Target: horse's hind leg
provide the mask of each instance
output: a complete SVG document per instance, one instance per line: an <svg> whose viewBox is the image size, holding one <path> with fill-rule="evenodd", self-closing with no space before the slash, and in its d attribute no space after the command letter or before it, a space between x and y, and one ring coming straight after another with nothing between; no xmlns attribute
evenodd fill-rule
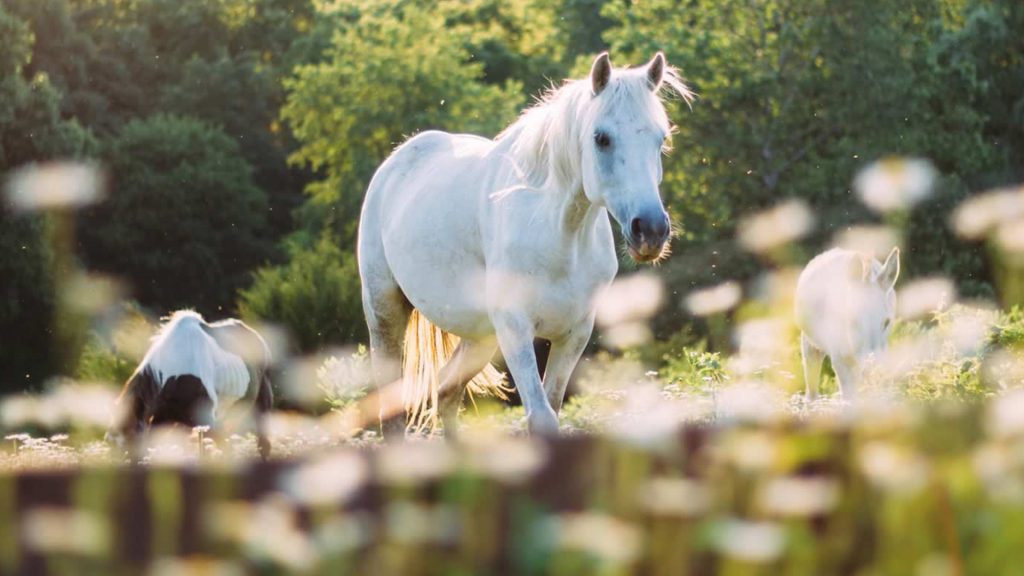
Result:
<svg viewBox="0 0 1024 576"><path fill-rule="evenodd" d="M267 415L272 410L273 404L273 394L271 384L268 375L264 372L261 378L259 387L253 408L254 412L255 425L257 434L257 445L260 456L264 461L269 458L271 450L271 445L267 435Z"/></svg>
<svg viewBox="0 0 1024 576"><path fill-rule="evenodd" d="M363 274L363 305L369 332L371 360L374 381L378 391L381 432L387 438L400 438L404 436L405 421L400 392L404 338L412 308L397 284L389 274L384 278Z"/></svg>
<svg viewBox="0 0 1024 576"><path fill-rule="evenodd" d="M454 440L457 435L457 416L468 383L487 366L497 350L497 344L493 339L474 341L463 339L440 373L438 393L439 401L439 410L443 423L446 438Z"/></svg>

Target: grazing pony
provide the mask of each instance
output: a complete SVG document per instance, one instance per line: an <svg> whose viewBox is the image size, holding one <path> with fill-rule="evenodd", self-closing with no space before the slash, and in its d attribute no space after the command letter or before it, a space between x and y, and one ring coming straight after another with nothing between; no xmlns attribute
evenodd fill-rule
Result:
<svg viewBox="0 0 1024 576"><path fill-rule="evenodd" d="M889 332L895 315L896 297L894 287L900 271L899 249L894 247L883 264L873 257L848 250L835 248L818 255L807 264L798 279L794 304L798 326L801 330L801 348L807 395L811 400L817 396L823 357L830 357L843 397L853 400L861 375L862 364L868 356L887 348Z"/></svg>
<svg viewBox="0 0 1024 576"><path fill-rule="evenodd" d="M187 426L212 425L223 417L229 408L243 398L252 403L256 423L260 455L265 458L269 455L270 445L264 433L263 416L272 408L273 398L268 373L271 357L267 345L257 332L239 320L229 319L209 324L196 312L184 310L173 313L160 328L141 363L126 383L118 400L121 413L111 435L131 439L152 426L163 424L182 424Z"/></svg>
<svg viewBox="0 0 1024 576"><path fill-rule="evenodd" d="M658 191L662 175L661 157L672 131L661 97L671 91L690 102L692 94L659 52L646 66L614 70L606 53L595 58L588 78L568 82L550 92L493 140L472 135L427 131L407 140L379 167L368 188L361 215L358 240L358 261L375 379L380 387L403 378L403 404L411 428L436 427L439 413L447 435L453 434L464 390L504 393L503 385L489 362L500 348L526 410L530 432L557 434L559 409L570 376L591 335L594 319L594 295L616 276L618 262L609 214L620 226L628 252L636 261L651 262L666 257L671 227ZM533 346L535 337L552 341L542 383ZM381 415L400 414L403 408L382 400ZM402 433L394 418L383 425L385 436Z"/></svg>

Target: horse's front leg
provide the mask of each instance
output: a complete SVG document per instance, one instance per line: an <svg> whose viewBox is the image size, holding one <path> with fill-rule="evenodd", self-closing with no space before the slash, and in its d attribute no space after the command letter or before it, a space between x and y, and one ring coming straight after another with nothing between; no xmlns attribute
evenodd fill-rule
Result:
<svg viewBox="0 0 1024 576"><path fill-rule="evenodd" d="M556 435L559 428L557 415L549 403L540 378L537 361L533 345L535 330L531 321L525 315L507 311L501 311L492 315L492 319L498 339L500 349L515 381L516 388L526 411L528 426L531 433Z"/></svg>
<svg viewBox="0 0 1024 576"><path fill-rule="evenodd" d="M592 314L588 319L575 327L560 340L553 341L544 376L544 388L548 402L557 415L561 407L569 380L590 338L594 322L594 318Z"/></svg>

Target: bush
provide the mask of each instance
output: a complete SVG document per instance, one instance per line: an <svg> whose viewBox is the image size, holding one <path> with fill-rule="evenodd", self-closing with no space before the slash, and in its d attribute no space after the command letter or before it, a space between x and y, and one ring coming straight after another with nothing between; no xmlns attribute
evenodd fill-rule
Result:
<svg viewBox="0 0 1024 576"><path fill-rule="evenodd" d="M366 340L366 329L362 310L359 277L355 255L341 250L332 236L326 233L312 248L295 248L287 265L259 269L251 287L240 293L239 308L244 318L275 322L287 328L297 347L302 351L312 351L328 345L360 342Z"/></svg>

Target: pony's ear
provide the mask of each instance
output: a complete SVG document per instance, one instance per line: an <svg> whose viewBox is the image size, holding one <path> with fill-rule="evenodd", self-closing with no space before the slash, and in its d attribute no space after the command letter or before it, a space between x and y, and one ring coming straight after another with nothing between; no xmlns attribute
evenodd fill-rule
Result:
<svg viewBox="0 0 1024 576"><path fill-rule="evenodd" d="M900 268L900 252L898 247L894 247L888 256L879 273L878 278L879 284L885 288L893 288L899 276Z"/></svg>
<svg viewBox="0 0 1024 576"><path fill-rule="evenodd" d="M594 61L591 68L590 77L592 85L592 91L595 96L601 93L608 84L611 74L612 69L609 56L607 52L602 52Z"/></svg>
<svg viewBox="0 0 1024 576"><path fill-rule="evenodd" d="M663 52L659 51L655 55L647 65L647 75L650 87L652 91L657 91L661 85L665 68L665 58Z"/></svg>

